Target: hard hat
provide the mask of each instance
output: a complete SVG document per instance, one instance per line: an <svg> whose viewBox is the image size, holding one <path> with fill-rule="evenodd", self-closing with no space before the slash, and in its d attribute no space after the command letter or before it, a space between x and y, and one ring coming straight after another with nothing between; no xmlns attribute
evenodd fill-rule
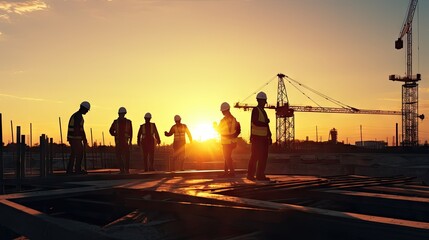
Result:
<svg viewBox="0 0 429 240"><path fill-rule="evenodd" d="M152 117L151 113L147 112L144 117L145 118L151 119Z"/></svg>
<svg viewBox="0 0 429 240"><path fill-rule="evenodd" d="M118 114L123 114L121 113L126 114L127 112L127 111L125 107L120 107L118 111Z"/></svg>
<svg viewBox="0 0 429 240"><path fill-rule="evenodd" d="M220 107L220 111L222 111L222 112L230 109L230 105L226 102L223 102Z"/></svg>
<svg viewBox="0 0 429 240"><path fill-rule="evenodd" d="M84 101L79 105L82 107L87 108L85 109L90 110L90 103L88 101Z"/></svg>
<svg viewBox="0 0 429 240"><path fill-rule="evenodd" d="M258 93L256 97L256 99L262 99L267 100L267 96L266 93L261 91L261 92Z"/></svg>
<svg viewBox="0 0 429 240"><path fill-rule="evenodd" d="M181 117L179 115L175 115L174 117L174 121L176 121L176 122L181 120Z"/></svg>

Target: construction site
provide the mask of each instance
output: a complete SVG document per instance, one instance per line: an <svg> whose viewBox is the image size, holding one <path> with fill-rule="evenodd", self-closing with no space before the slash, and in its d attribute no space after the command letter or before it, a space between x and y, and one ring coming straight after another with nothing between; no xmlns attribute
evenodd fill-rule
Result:
<svg viewBox="0 0 429 240"><path fill-rule="evenodd" d="M186 156L182 169L176 170L172 145L158 145L155 150L154 168L148 172L142 161L143 155L140 146L131 144L129 174L121 171L116 158L115 146L95 143L92 139L84 151L83 162L84 174L71 174L66 171L72 147L64 142L56 143L44 133L40 136L39 143L33 146L21 132L21 126L11 129L13 140L7 145L3 143L4 126L0 112L0 213L0 239L64 239L151 239L217 239L227 240L262 239L317 239L323 240L342 239L361 240L380 239L413 240L429 239L429 145L419 141L419 125L426 117L419 111L418 83L423 77L412 70L412 23L418 0L411 0L395 48L399 50L406 46L406 76L389 74L386 80L402 82L401 108L397 110L363 109L351 106L328 96L282 73L278 74L264 86L277 79L277 96L274 104L268 103L263 107L268 111L275 111L275 129L271 129L274 138L269 150L266 171L267 180L249 179L247 173L253 145L240 136L233 154L235 176L222 176L226 164L220 143L214 139L203 142L195 141L186 145ZM326 141L300 140L296 138L296 112L314 114L323 113L336 114L401 116L402 123L396 125L396 132L391 144L383 141L361 140L351 144L338 141L338 129L332 128ZM295 105L290 101L285 83L298 90L316 105ZM315 94L337 107L324 106L313 101L305 91ZM245 103L246 99L231 106L241 111L251 111L256 105Z"/></svg>

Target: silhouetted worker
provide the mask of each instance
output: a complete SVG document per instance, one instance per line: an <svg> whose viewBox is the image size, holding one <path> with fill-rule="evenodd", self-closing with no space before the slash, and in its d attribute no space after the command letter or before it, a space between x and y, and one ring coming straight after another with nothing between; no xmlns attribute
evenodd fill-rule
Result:
<svg viewBox="0 0 429 240"><path fill-rule="evenodd" d="M232 153L235 148L236 148L238 135L241 133L241 127L239 123L234 116L230 113L230 106L227 102L223 102L220 107L220 110L224 116L220 122L218 126L216 122L213 124L215 128L221 136L221 142L223 150L224 160L225 162L224 173L221 177L235 177L235 172L233 164Z"/></svg>
<svg viewBox="0 0 429 240"><path fill-rule="evenodd" d="M121 174L128 174L129 172L130 153L130 149L132 145L132 137L133 133L132 128L132 121L124 117L127 112L126 108L120 107L118 111L119 117L114 120L109 130L110 134L115 137L115 142L116 158L118 162L119 168Z"/></svg>
<svg viewBox="0 0 429 240"><path fill-rule="evenodd" d="M138 145L142 148L144 167L144 171L155 171L154 166L154 158L155 146L161 142L159 134L155 123L150 122L152 116L149 112L144 115L145 123L141 125L137 137Z"/></svg>
<svg viewBox="0 0 429 240"><path fill-rule="evenodd" d="M85 147L88 145L86 135L84 129L84 120L83 116L90 110L90 103L84 100L80 105L79 110L73 114L70 118L68 125L67 140L69 143L71 148L71 152L66 173L72 175L74 167L74 173L79 174L87 174L86 170L82 169L82 160L84 156Z"/></svg>
<svg viewBox="0 0 429 240"><path fill-rule="evenodd" d="M186 125L181 123L181 118L179 115L175 115L173 120L177 123L176 124L172 126L169 132L165 131L164 133L166 137L174 135L173 147L174 151L173 158L172 171L175 171L175 167L176 163L177 163L180 170L184 170L183 165L185 157L185 152L186 138L185 134L187 135L190 142L192 142L192 136L187 126Z"/></svg>
<svg viewBox="0 0 429 240"><path fill-rule="evenodd" d="M264 108L264 107L267 102L267 95L263 92L259 92L256 97L258 105L252 109L251 124L251 135L250 139L251 143L251 156L249 161L248 168L247 179L251 180L255 180L255 170L256 172L256 180L270 180L265 175L265 171L268 155L268 147L272 144L271 133L269 126L270 121Z"/></svg>

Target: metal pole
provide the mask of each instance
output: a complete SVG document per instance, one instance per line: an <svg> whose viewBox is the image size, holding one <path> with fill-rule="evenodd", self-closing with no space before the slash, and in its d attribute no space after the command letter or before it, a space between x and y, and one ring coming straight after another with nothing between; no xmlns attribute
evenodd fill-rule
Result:
<svg viewBox="0 0 429 240"><path fill-rule="evenodd" d="M32 156L31 152L32 148L32 123L30 123L30 130L29 145L30 149L29 147L29 160L30 174L32 174Z"/></svg>
<svg viewBox="0 0 429 240"><path fill-rule="evenodd" d="M21 146L20 142L21 128L20 126L17 126L16 131L17 138L16 141L16 154L17 152L16 161L16 172L15 170L17 185L17 191L21 191Z"/></svg>
<svg viewBox="0 0 429 240"><path fill-rule="evenodd" d="M398 123L396 123L396 144L397 148L399 145L398 138L399 140L398 133Z"/></svg>
<svg viewBox="0 0 429 240"><path fill-rule="evenodd" d="M48 173L51 174L53 174L53 138L50 138L49 141L49 164L48 169L49 169Z"/></svg>
<svg viewBox="0 0 429 240"><path fill-rule="evenodd" d="M14 141L14 136L13 132L14 134L13 129L13 124L12 119L10 123L11 123L11 132L12 142L11 142L13 145Z"/></svg>
<svg viewBox="0 0 429 240"><path fill-rule="evenodd" d="M0 194L4 194L4 168L3 151L3 140L2 123L2 115L0 112Z"/></svg>
<svg viewBox="0 0 429 240"><path fill-rule="evenodd" d="M318 129L316 125L316 142L318 142Z"/></svg>
<svg viewBox="0 0 429 240"><path fill-rule="evenodd" d="M64 149L63 138L62 134L62 130L61 117L59 117L59 121L60 133L61 149L62 154L62 158L63 166L64 170L66 170L65 160Z"/></svg>
<svg viewBox="0 0 429 240"><path fill-rule="evenodd" d="M39 141L40 155L40 176L43 177L45 176L45 143L45 134L42 134L40 137Z"/></svg>
<svg viewBox="0 0 429 240"><path fill-rule="evenodd" d="M363 148L364 145L362 135L362 125L360 125L360 133L361 145Z"/></svg>
<svg viewBox="0 0 429 240"><path fill-rule="evenodd" d="M21 150L20 154L21 168L20 167L21 175L20 173L21 180L24 179L26 174L25 175L26 170L25 155L26 148L25 139L25 135L21 135L21 145L20 150Z"/></svg>
<svg viewBox="0 0 429 240"><path fill-rule="evenodd" d="M94 152L94 148L93 135L92 128L90 128L91 142L91 147L92 163L93 169L95 169L95 163Z"/></svg>
<svg viewBox="0 0 429 240"><path fill-rule="evenodd" d="M104 132L102 132L102 141L101 156L101 163L103 168L107 168L106 162L104 158L105 143Z"/></svg>

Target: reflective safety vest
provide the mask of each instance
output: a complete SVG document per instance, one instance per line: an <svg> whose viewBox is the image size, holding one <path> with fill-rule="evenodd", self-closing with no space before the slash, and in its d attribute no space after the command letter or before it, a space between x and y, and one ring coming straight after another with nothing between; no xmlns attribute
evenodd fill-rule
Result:
<svg viewBox="0 0 429 240"><path fill-rule="evenodd" d="M185 136L186 132L186 126L183 124L178 124L174 125L174 142L186 142Z"/></svg>
<svg viewBox="0 0 429 240"><path fill-rule="evenodd" d="M220 122L218 129L221 136L221 144L230 144L237 143L237 137L232 137L234 138L228 137L232 135L237 132L238 123L235 117L224 117Z"/></svg>
<svg viewBox="0 0 429 240"><path fill-rule="evenodd" d="M75 118L79 115L77 115L78 113L77 112L73 114L69 121L68 125L68 129L67 138L70 139L75 139L82 140L84 135L84 121L83 117L81 117L81 121L78 123L78 127L79 128L75 129Z"/></svg>
<svg viewBox="0 0 429 240"><path fill-rule="evenodd" d="M252 121L251 128L251 135L257 136L261 136L263 137L268 136L268 126L256 126ZM266 118L262 110L258 107L256 107L258 110L259 115L258 116L258 121L263 122L268 124L269 122L268 118Z"/></svg>
<svg viewBox="0 0 429 240"><path fill-rule="evenodd" d="M145 139L146 135L146 123L141 125L141 138L142 140ZM155 139L155 123L150 123L150 130L149 134Z"/></svg>
<svg viewBox="0 0 429 240"><path fill-rule="evenodd" d="M131 122L127 119L126 118L124 119L125 123L125 128L124 135L123 135L127 141L131 138ZM120 127L119 125L119 121L118 119L114 121L117 123L115 124L116 132L115 141L117 142L119 141L119 137L121 137L120 133L119 132Z"/></svg>

